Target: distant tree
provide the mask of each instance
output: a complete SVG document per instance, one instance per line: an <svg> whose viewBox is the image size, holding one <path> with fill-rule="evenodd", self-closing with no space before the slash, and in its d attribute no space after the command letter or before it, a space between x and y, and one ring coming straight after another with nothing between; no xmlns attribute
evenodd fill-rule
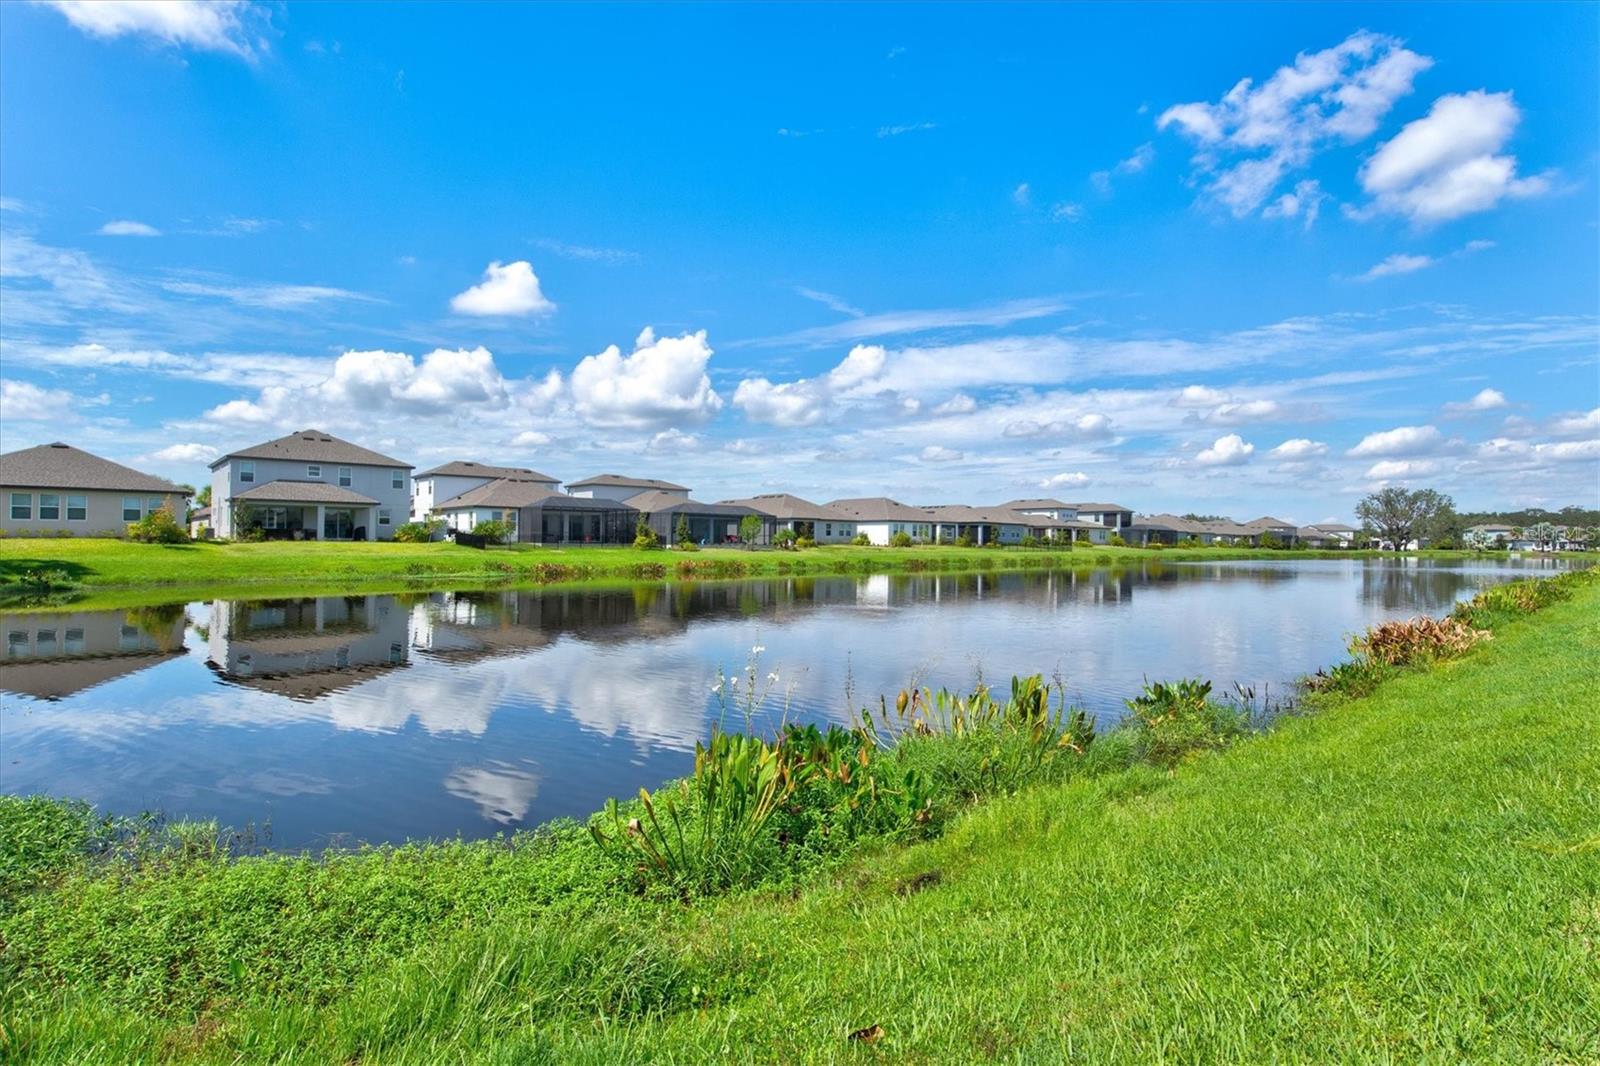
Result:
<svg viewBox="0 0 1600 1066"><path fill-rule="evenodd" d="M1390 542L1396 551L1402 551L1406 544L1427 532L1432 524L1454 511L1453 501L1449 496L1432 489L1408 490L1399 486L1391 486L1369 495L1357 504L1355 514L1382 539Z"/></svg>
<svg viewBox="0 0 1600 1066"><path fill-rule="evenodd" d="M685 515L680 514L675 529L675 540L679 545L693 543L691 528Z"/></svg>
<svg viewBox="0 0 1600 1066"><path fill-rule="evenodd" d="M1204 515L1192 513L1186 513L1180 517L1188 520L1198 522L1206 522L1227 521L1226 516L1214 515Z"/></svg>
<svg viewBox="0 0 1600 1066"><path fill-rule="evenodd" d="M195 505L199 507L209 507L211 502L212 494L212 488L209 483L200 489L194 498Z"/></svg>

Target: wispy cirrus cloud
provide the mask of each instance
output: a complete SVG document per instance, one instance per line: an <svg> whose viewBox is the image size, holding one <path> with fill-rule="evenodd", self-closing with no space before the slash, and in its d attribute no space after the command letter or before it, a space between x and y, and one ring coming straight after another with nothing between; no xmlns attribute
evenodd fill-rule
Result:
<svg viewBox="0 0 1600 1066"><path fill-rule="evenodd" d="M43 5L61 13L75 27L90 36L107 40L132 36L170 47L229 54L251 62L270 49L265 34L271 20L267 7L244 0L36 0Z"/></svg>

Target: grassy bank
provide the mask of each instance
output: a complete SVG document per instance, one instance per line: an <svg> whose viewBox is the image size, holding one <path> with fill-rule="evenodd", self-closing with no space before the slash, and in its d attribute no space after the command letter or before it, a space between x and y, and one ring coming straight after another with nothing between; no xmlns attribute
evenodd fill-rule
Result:
<svg viewBox="0 0 1600 1066"><path fill-rule="evenodd" d="M573 583L895 572L1099 566L1152 558L1174 561L1345 557L1380 554L1214 548L1164 550L1080 545L1073 550L923 546L908 548L829 546L802 551L711 549L696 552L646 551L624 548L513 546L481 550L441 544L295 542L157 545L96 538L9 538L0 539L0 600L37 599L47 592L64 601L107 592L146 594L147 599L211 598L244 588L257 595L359 590L376 592L445 585L457 587L526 586ZM1436 558L1472 557L1470 552L1419 553Z"/></svg>
<svg viewBox="0 0 1600 1066"><path fill-rule="evenodd" d="M1357 664L1323 679L1305 714L1235 744L1237 720L1204 699L1146 702L1127 727L1089 741L1069 716L1041 715L1027 690L962 732L925 701L926 725L863 761L890 786L913 770L927 789L843 841L852 817L835 776L807 778L816 793L791 793L755 847L777 847L754 872L709 859L684 879L643 860L650 815L637 804L598 820L607 848L573 825L493 843L422 846L327 856L228 858L213 829L113 822L56 803L8 800L0 810L0 1036L8 1058L36 1061L577 1062L751 1060L1413 1061L1594 1062L1600 1046L1600 581L1579 575L1489 591L1442 633L1376 633ZM886 723L918 716L916 703L879 712ZM659 821L667 821L668 789L653 798Z"/></svg>

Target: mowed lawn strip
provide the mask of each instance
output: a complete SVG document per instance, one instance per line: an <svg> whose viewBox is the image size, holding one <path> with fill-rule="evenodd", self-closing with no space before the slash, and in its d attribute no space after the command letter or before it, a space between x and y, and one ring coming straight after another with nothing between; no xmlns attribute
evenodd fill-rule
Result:
<svg viewBox="0 0 1600 1066"><path fill-rule="evenodd" d="M797 552L733 547L690 552L619 547L553 547L519 545L474 549L448 543L359 542L355 543L302 542L143 544L107 538L0 538L0 593L15 590L27 574L48 572L74 586L97 591L156 589L172 593L257 587L274 589L396 589L419 582L504 583L524 585L589 581L754 576L1035 567L1087 567L1147 560L1190 561L1379 557L1381 552L1284 551L1244 548L1154 549L1079 544L1073 549L971 548L931 545L908 548L825 546ZM1419 553L1438 558L1473 557L1471 552Z"/></svg>

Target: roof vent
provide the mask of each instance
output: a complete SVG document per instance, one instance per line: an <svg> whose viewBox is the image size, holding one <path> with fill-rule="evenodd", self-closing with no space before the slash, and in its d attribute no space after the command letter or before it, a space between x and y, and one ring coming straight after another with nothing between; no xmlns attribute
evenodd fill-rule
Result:
<svg viewBox="0 0 1600 1066"><path fill-rule="evenodd" d="M63 442L52 442L48 447L62 449L68 449L70 446Z"/></svg>

